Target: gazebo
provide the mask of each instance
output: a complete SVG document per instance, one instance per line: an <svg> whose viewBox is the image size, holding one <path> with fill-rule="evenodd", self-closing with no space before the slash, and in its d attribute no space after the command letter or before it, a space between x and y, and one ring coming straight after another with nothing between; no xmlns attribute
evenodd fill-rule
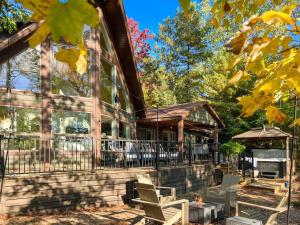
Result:
<svg viewBox="0 0 300 225"><path fill-rule="evenodd" d="M262 148L255 149L251 149L253 156L253 162L254 166L259 170L263 170L278 171L282 177L288 177L290 169L290 158L289 143L293 136L290 134L283 131L276 127L265 127L261 128L255 128L245 132L232 137L232 139L238 141L248 143L252 142L253 143L258 143L258 145L262 143L268 143L272 145L274 141L281 141L284 147L279 149L275 147L275 148L270 147L261 149ZM285 166L285 171L283 170Z"/></svg>

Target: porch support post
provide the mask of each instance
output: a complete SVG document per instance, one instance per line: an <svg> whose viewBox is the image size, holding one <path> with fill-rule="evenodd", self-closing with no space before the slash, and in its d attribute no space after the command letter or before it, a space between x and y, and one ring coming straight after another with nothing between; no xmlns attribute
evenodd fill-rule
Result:
<svg viewBox="0 0 300 225"><path fill-rule="evenodd" d="M179 158L182 162L183 160L183 149L184 133L184 121L182 118L178 123L178 144L179 154Z"/></svg>
<svg viewBox="0 0 300 225"><path fill-rule="evenodd" d="M286 170L285 177L287 178L289 177L290 165L290 161L289 146L289 137L287 137L286 140Z"/></svg>
<svg viewBox="0 0 300 225"><path fill-rule="evenodd" d="M50 42L51 41L47 40L41 44L41 72L40 70L41 76L41 127L42 149L42 154L40 155L44 156L44 160L43 158L44 163L50 163L51 159L51 153L50 155L51 149L50 141L51 137L51 118L52 114L51 99L51 88L50 59ZM44 168L45 170L50 169L48 168Z"/></svg>
<svg viewBox="0 0 300 225"><path fill-rule="evenodd" d="M213 154L213 161L215 164L216 159L219 164L220 158L219 160L219 155L218 146L219 142L218 138L219 138L218 130L218 126L216 125L214 133L214 140L215 146ZM217 152L217 160L216 158L215 160L215 155Z"/></svg>
<svg viewBox="0 0 300 225"><path fill-rule="evenodd" d="M93 152L92 165L92 169L95 169L100 160L101 156L101 123L100 96L100 86L101 64L101 56L100 35L100 31L97 29L93 29L91 33L92 33L92 42L94 42L94 47L92 46L90 47L94 48L92 52L94 61L93 66L93 72L91 77L92 91L93 106L92 117L92 124Z"/></svg>

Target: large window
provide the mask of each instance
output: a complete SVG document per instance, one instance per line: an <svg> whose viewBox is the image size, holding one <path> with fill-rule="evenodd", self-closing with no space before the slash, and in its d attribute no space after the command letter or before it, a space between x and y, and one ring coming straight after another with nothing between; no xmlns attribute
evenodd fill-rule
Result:
<svg viewBox="0 0 300 225"><path fill-rule="evenodd" d="M52 93L62 95L69 96L73 96L90 97L92 88L90 82L90 77L92 69L92 55L90 51L88 51L88 68L86 74L79 74L75 72L69 70L68 65L55 59L55 53L57 53L59 49L64 48L69 48L69 45L61 44L51 43L51 73Z"/></svg>
<svg viewBox="0 0 300 225"><path fill-rule="evenodd" d="M32 109L21 108L17 108L5 106L0 106L0 132L3 133L12 132L21 133L25 133L40 132L41 126L41 114L40 110Z"/></svg>
<svg viewBox="0 0 300 225"><path fill-rule="evenodd" d="M113 137L113 133L115 133L114 128L115 130L114 123L114 119L110 117L106 116L102 115L104 116L101 116L101 137L104 138L111 138Z"/></svg>
<svg viewBox="0 0 300 225"><path fill-rule="evenodd" d="M54 134L90 134L91 132L91 115L90 113L78 112L72 112L68 111L60 112L56 111L58 112L53 112L52 117L52 130Z"/></svg>
<svg viewBox="0 0 300 225"><path fill-rule="evenodd" d="M124 84L123 83L119 78L118 81L118 86L117 84L118 93L120 108L127 111L128 112L130 112L129 97L126 89Z"/></svg>
<svg viewBox="0 0 300 225"><path fill-rule="evenodd" d="M131 134L130 136L130 127L129 123L123 122L119 122L119 138L130 138Z"/></svg>
<svg viewBox="0 0 300 225"><path fill-rule="evenodd" d="M113 66L109 63L104 60L101 60L101 67L100 86L100 100L101 100L107 103L112 104L113 92Z"/></svg>
<svg viewBox="0 0 300 225"><path fill-rule="evenodd" d="M36 47L35 49L28 48L28 49L17 55L0 65L0 87L5 88L9 88L13 89L29 91L38 92L40 91L40 47Z"/></svg>
<svg viewBox="0 0 300 225"><path fill-rule="evenodd" d="M109 53L113 50L112 49L110 42L109 43L109 38L107 32L104 27L103 25L100 29L101 29L100 34L100 44L102 49Z"/></svg>

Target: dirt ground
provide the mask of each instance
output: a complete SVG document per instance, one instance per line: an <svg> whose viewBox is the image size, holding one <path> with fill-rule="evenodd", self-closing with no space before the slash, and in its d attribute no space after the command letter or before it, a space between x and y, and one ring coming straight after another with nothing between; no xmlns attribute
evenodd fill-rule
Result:
<svg viewBox="0 0 300 225"><path fill-rule="evenodd" d="M94 209L89 209L74 211L68 211L59 214L28 216L20 216L9 218L0 217L0 224L3 225L99 225L114 225L112 224L121 225L125 225L134 224L143 218L143 212L126 206L116 206L112 207L106 207ZM280 198L284 193L271 194L260 190L250 190L242 187L238 195L237 200L249 202L272 207L276 205ZM300 225L300 183L299 180L296 184L296 190L293 196L292 202L293 202L290 212L290 221L289 225ZM279 215L278 220L278 224L286 224L286 212ZM225 225L225 221L219 221L213 225Z"/></svg>

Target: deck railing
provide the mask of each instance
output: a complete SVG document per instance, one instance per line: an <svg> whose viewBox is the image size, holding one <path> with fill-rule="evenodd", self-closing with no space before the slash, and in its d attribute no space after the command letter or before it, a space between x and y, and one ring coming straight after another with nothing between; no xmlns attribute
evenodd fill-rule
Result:
<svg viewBox="0 0 300 225"><path fill-rule="evenodd" d="M148 140L107 140L109 139L95 140L90 137L64 137L49 139L44 139L32 137L28 137L0 138L0 170L2 174L18 174L71 171L81 171L120 168L149 167L173 167L183 165L201 164L214 161L214 157L216 150L216 144L197 144L173 142Z"/></svg>

